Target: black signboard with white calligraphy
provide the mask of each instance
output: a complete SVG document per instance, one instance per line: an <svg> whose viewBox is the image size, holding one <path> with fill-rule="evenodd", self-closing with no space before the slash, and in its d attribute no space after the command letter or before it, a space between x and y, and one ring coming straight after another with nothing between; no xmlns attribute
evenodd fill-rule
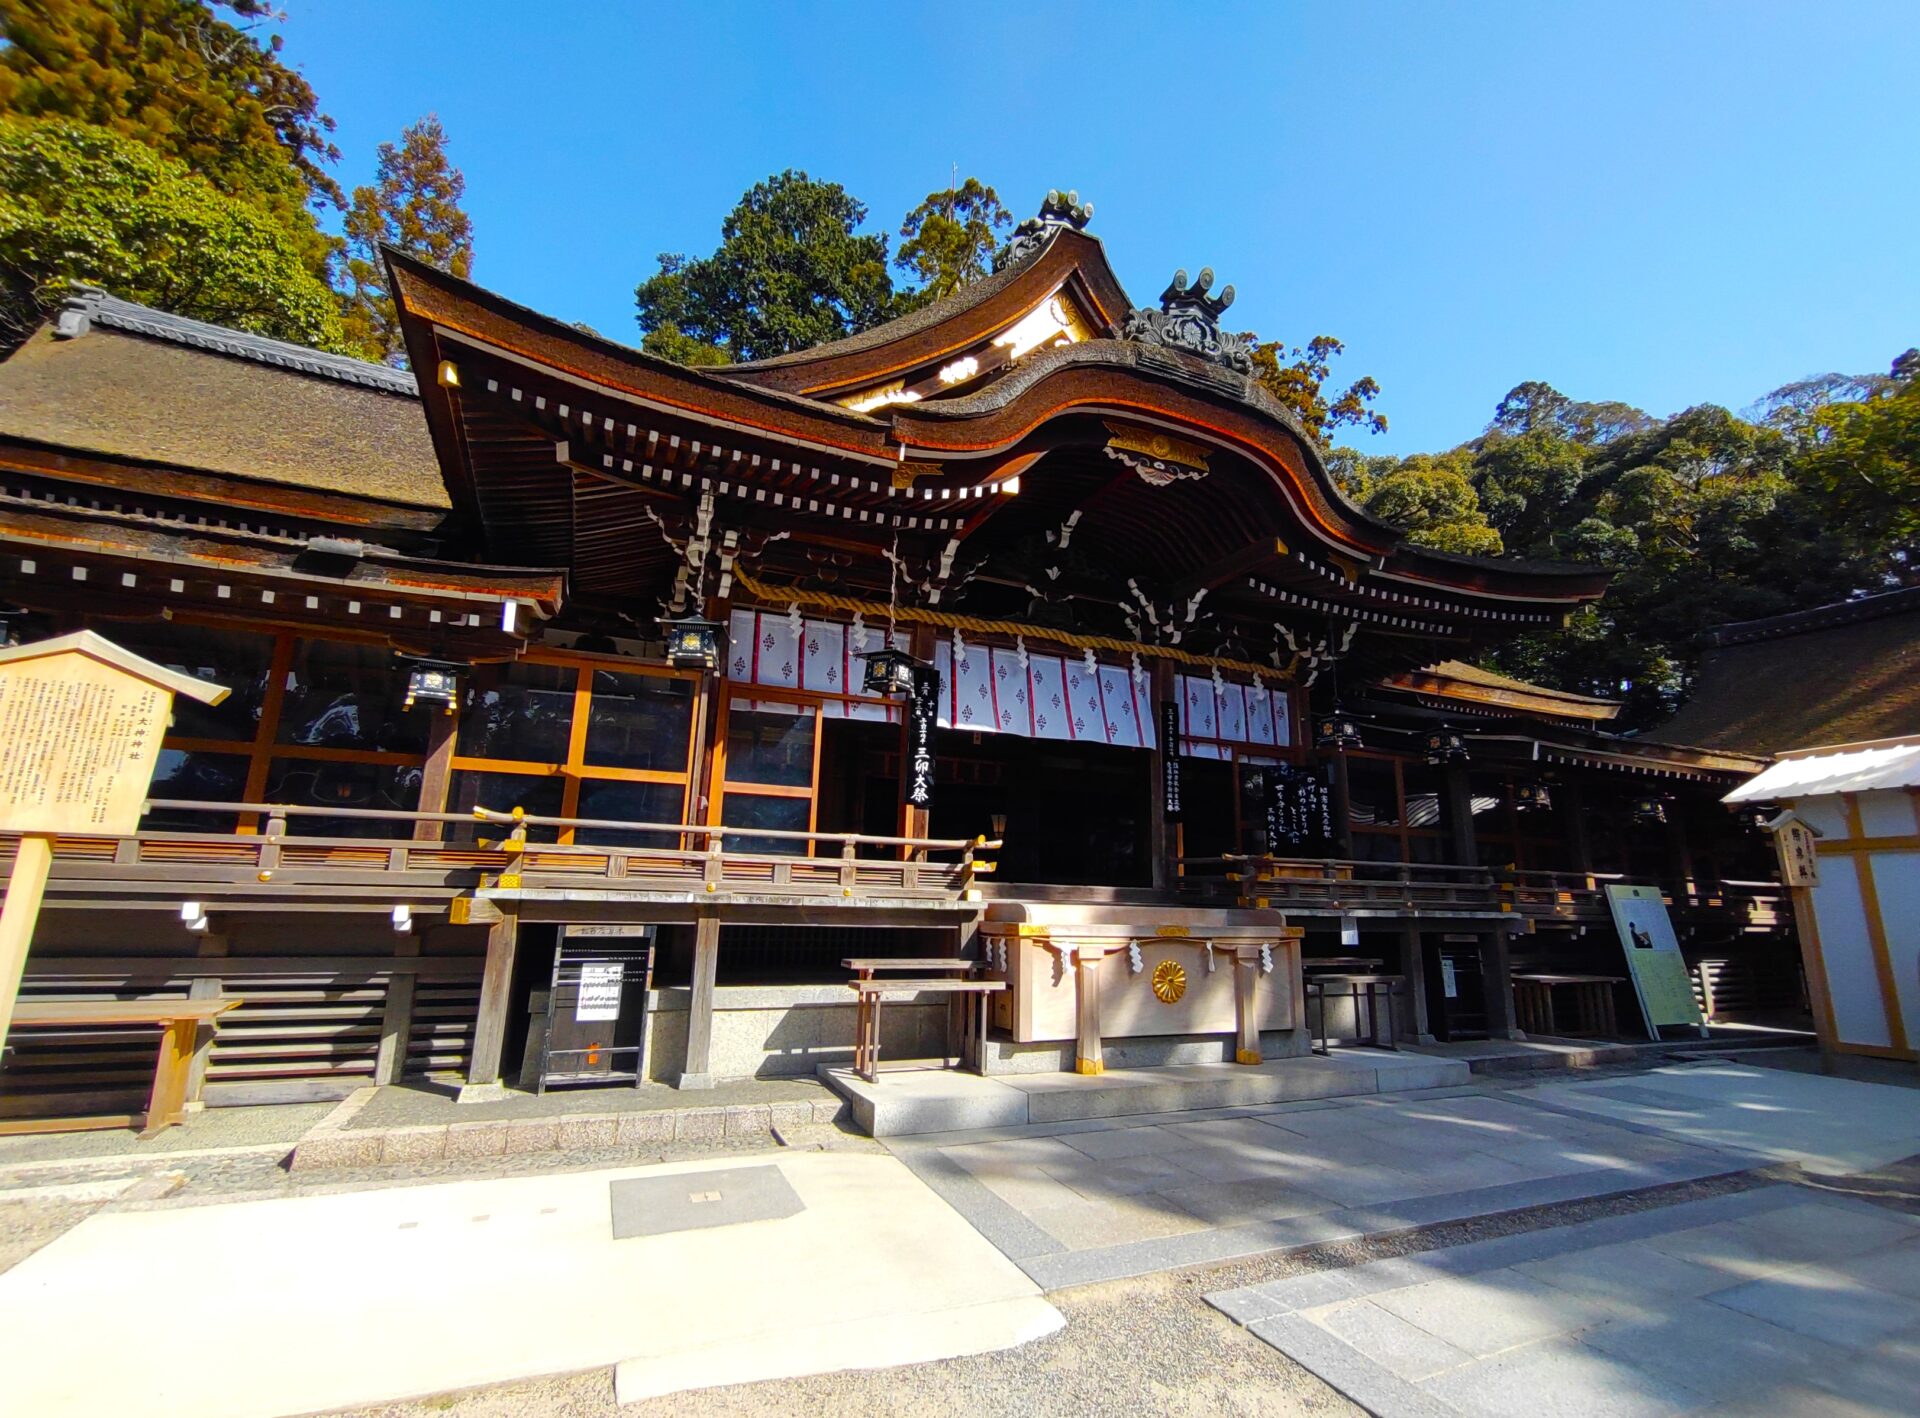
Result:
<svg viewBox="0 0 1920 1418"><path fill-rule="evenodd" d="M933 741L940 696L940 676L937 670L926 666L915 666L913 682L913 690L906 707L908 736L907 757L903 779L903 798L909 806L923 810L931 809L935 776Z"/></svg>
<svg viewBox="0 0 1920 1418"><path fill-rule="evenodd" d="M1176 700L1166 699L1160 704L1160 735L1164 818L1170 822L1180 821L1182 813L1182 787L1180 749L1179 705Z"/></svg>

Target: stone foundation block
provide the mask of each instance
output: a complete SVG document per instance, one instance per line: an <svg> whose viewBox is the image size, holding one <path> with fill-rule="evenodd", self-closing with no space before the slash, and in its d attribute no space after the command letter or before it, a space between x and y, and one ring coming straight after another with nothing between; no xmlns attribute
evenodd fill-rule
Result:
<svg viewBox="0 0 1920 1418"><path fill-rule="evenodd" d="M448 1128L444 1155L447 1160L460 1160L492 1157L504 1155L506 1138L509 1128L508 1123L494 1121L451 1124Z"/></svg>
<svg viewBox="0 0 1920 1418"><path fill-rule="evenodd" d="M381 1134L381 1162L389 1164L440 1160L445 1154L447 1128L442 1125L390 1129Z"/></svg>
<svg viewBox="0 0 1920 1418"><path fill-rule="evenodd" d="M342 1131L308 1136L296 1146L291 1165L294 1170L348 1168L379 1165L382 1153L382 1139L378 1133L354 1133Z"/></svg>
<svg viewBox="0 0 1920 1418"><path fill-rule="evenodd" d="M589 1116L585 1117L563 1117L558 1120L558 1147L563 1150L612 1148L617 1145L618 1118L608 1116Z"/></svg>
<svg viewBox="0 0 1920 1418"><path fill-rule="evenodd" d="M725 1115L724 1136L731 1138L740 1138L766 1135L770 1131L771 1122L769 1108L762 1106L728 1108Z"/></svg>
<svg viewBox="0 0 1920 1418"><path fill-rule="evenodd" d="M507 1155L520 1155L553 1150L557 1144L558 1125L555 1119L521 1119L510 1122L507 1128L504 1150Z"/></svg>
<svg viewBox="0 0 1920 1418"><path fill-rule="evenodd" d="M622 1116L618 1121L615 1140L619 1146L629 1147L655 1145L672 1141L675 1135L674 1115L669 1112L646 1112Z"/></svg>
<svg viewBox="0 0 1920 1418"><path fill-rule="evenodd" d="M809 1101L773 1103L769 1110L769 1127L775 1130L789 1129L808 1125L814 1121L813 1112L814 1105Z"/></svg>
<svg viewBox="0 0 1920 1418"><path fill-rule="evenodd" d="M721 1109L685 1109L675 1113L674 1136L676 1141L711 1142L723 1140L726 1131L725 1111Z"/></svg>

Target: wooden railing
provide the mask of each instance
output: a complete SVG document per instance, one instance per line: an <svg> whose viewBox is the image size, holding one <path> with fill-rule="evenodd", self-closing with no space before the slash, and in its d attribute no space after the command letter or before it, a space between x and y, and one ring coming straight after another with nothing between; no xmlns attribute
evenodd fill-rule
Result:
<svg viewBox="0 0 1920 1418"><path fill-rule="evenodd" d="M1611 919L1604 887L1636 880L1617 873L1561 872L1411 863L1387 863L1326 858L1302 859L1250 856L1180 858L1182 893L1217 902L1268 903L1277 909L1310 912L1386 911L1404 915L1514 914L1540 922L1598 923ZM1784 889L1775 882L1693 881L1679 884L1648 881L1640 884L1658 885L1675 917L1742 930L1770 930L1789 920Z"/></svg>
<svg viewBox="0 0 1920 1418"><path fill-rule="evenodd" d="M1264 898L1277 908L1313 911L1389 911L1408 914L1490 914L1502 910L1491 877L1484 869L1437 864L1389 863L1340 859L1297 859L1256 856L1180 858L1182 891L1213 900L1250 902Z"/></svg>
<svg viewBox="0 0 1920 1418"><path fill-rule="evenodd" d="M265 823L261 833L144 831L125 837L63 837L56 842L52 892L70 895L80 882L100 906L151 895L164 886L175 896L286 898L309 888L318 910L387 911L401 888L421 905L462 893L554 890L687 893L707 897L744 894L835 900L858 905L878 899L961 900L979 875L993 868L976 854L1001 845L984 839L943 839L532 816L484 809L461 814L154 799L148 809L231 814ZM535 827L658 836L667 846L558 844L528 840ZM303 817L392 825L390 838L292 835L289 824ZM504 835L470 844L418 839L418 824L476 824L504 827ZM831 856L727 850L728 839L790 842L838 848ZM0 837L0 864L11 858L14 839ZM895 857L859 856L861 847L888 849ZM933 860L935 854L957 854L954 860Z"/></svg>

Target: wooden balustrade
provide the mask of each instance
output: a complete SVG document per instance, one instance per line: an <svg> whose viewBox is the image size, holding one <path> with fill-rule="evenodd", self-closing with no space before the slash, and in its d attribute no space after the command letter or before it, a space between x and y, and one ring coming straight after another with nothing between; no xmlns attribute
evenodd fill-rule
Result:
<svg viewBox="0 0 1920 1418"><path fill-rule="evenodd" d="M143 831L128 837L63 837L55 843L54 894L71 894L81 883L94 904L129 903L164 886L176 897L217 896L229 907L248 896L284 902L310 888L316 895L314 910L386 910L394 889L445 897L475 891L683 892L712 898L738 894L835 899L851 905L877 899L961 900L988 864L976 855L1001 844L983 839L939 839L532 816L477 808L471 815L154 799L148 808L231 814L266 823L262 832ZM560 844L530 841L527 830L537 827L657 835L669 846ZM391 837L292 836L289 823L302 817L362 821L393 827ZM507 827L505 836L472 844L416 839L415 825L476 822ZM839 847L832 856L727 850L727 838ZM859 856L860 847L904 849L903 858ZM0 867L10 862L16 839L0 836Z"/></svg>
<svg viewBox="0 0 1920 1418"><path fill-rule="evenodd" d="M1635 879L1616 873L1543 871L1336 859L1229 856L1180 858L1182 894L1209 901L1269 904L1278 909L1311 914L1367 912L1420 916L1515 914L1542 923L1595 924L1611 920L1604 888L1610 883L1635 884ZM1659 884L1676 919L1710 922L1739 930L1772 930L1789 920L1784 888L1773 882L1703 881Z"/></svg>

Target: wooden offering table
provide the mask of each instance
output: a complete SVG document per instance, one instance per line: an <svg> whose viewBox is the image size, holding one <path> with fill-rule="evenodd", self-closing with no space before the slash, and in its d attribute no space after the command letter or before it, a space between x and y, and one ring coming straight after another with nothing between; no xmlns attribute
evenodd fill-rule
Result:
<svg viewBox="0 0 1920 1418"><path fill-rule="evenodd" d="M138 1127L143 1140L183 1120L197 1031L242 1003L236 998L201 1000L122 1002L110 1001L26 1002L16 1005L11 1023L14 1029L56 1030L78 1035L125 1027L150 1027L159 1029L158 1058L147 1107L144 1113L74 1118L0 1120L0 1135L10 1135Z"/></svg>
<svg viewBox="0 0 1920 1418"><path fill-rule="evenodd" d="M990 903L980 928L987 971L1008 981L1010 991L995 1001L997 1021L1019 1043L1074 1039L1076 1072L1096 1075L1104 1070L1103 1037L1229 1035L1237 1063L1260 1064L1262 1031L1304 1031L1300 955L1303 931L1272 910L1008 900Z"/></svg>
<svg viewBox="0 0 1920 1418"><path fill-rule="evenodd" d="M1587 975L1534 973L1513 976L1516 1023L1525 1033L1558 1034L1553 998L1554 987L1561 987L1573 991L1573 1032L1580 1036L1607 1039L1618 1037L1614 1000L1614 986L1621 982L1621 977Z"/></svg>
<svg viewBox="0 0 1920 1418"><path fill-rule="evenodd" d="M854 958L842 960L842 967L854 971L856 978L848 984L856 991L855 1072L869 1083L876 1081L880 1048L879 1017L883 994L945 993L953 997L955 1008L948 1013L948 1057L983 1074L988 996L1006 989L1006 982L937 977L876 979L882 972L943 972L947 975L966 975L976 967L972 961L949 957L937 958Z"/></svg>

